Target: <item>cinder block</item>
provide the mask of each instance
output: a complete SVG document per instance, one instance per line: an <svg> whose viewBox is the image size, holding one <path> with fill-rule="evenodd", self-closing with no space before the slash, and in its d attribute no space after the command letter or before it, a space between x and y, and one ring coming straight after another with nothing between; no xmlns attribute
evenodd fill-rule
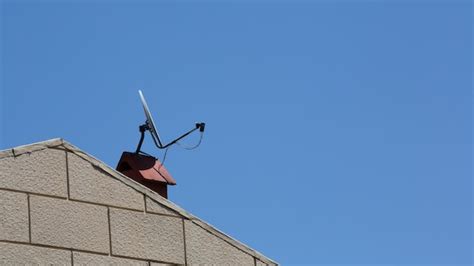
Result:
<svg viewBox="0 0 474 266"><path fill-rule="evenodd" d="M25 242L29 242L28 210L27 194L0 190L0 240L7 240Z"/></svg>
<svg viewBox="0 0 474 266"><path fill-rule="evenodd" d="M146 198L146 206L147 212L153 213L164 214L172 215L180 217L180 215L176 212L162 205L147 197Z"/></svg>
<svg viewBox="0 0 474 266"><path fill-rule="evenodd" d="M179 264L184 264L184 245L182 225L182 220L179 218L169 217L140 212L131 211L111 208L110 210L112 249L112 254L154 260Z"/></svg>
<svg viewBox="0 0 474 266"><path fill-rule="evenodd" d="M0 265L71 265L71 252L66 250L60 250L56 249L19 244L5 243L0 243Z"/></svg>
<svg viewBox="0 0 474 266"><path fill-rule="evenodd" d="M77 252L73 252L73 259L75 265L126 265L143 266L147 266L149 262L122 258L112 257L108 255L100 255L87 253Z"/></svg>
<svg viewBox="0 0 474 266"><path fill-rule="evenodd" d="M132 188L97 168L96 168L89 162L72 153L68 153L69 178L70 192L70 198L78 200L103 204L111 206L121 207L140 210L144 210L144 196Z"/></svg>
<svg viewBox="0 0 474 266"><path fill-rule="evenodd" d="M265 266L268 264L266 264L261 261L257 259L256 260L256 266Z"/></svg>
<svg viewBox="0 0 474 266"><path fill-rule="evenodd" d="M39 196L30 196L31 237L33 243L83 250L99 252L108 254L110 249L109 242L107 207L99 206L85 203L81 203L60 199L51 198Z"/></svg>
<svg viewBox="0 0 474 266"><path fill-rule="evenodd" d="M65 156L65 151L53 149L46 149L28 153L24 153L17 157L7 157L0 160L0 188L5 188L42 194L66 197L67 193L66 165Z"/></svg>
<svg viewBox="0 0 474 266"><path fill-rule="evenodd" d="M186 249L187 257L187 262L192 265L195 264L231 265L254 265L254 258L250 255L244 252L200 227L189 220L185 220Z"/></svg>

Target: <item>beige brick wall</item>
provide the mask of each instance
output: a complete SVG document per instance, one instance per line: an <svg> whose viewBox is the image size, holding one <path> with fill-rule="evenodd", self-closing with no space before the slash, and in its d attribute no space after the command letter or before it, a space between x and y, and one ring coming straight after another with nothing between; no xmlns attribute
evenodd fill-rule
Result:
<svg viewBox="0 0 474 266"><path fill-rule="evenodd" d="M63 197L67 197L66 166L66 156L65 151L52 149L47 149L29 153L25 153L17 157L8 157L0 159L0 188L6 188L16 190L36 193Z"/></svg>
<svg viewBox="0 0 474 266"><path fill-rule="evenodd" d="M148 266L148 262L130 259L114 257L107 255L102 255L94 254L79 252L73 252L73 258L74 264L81 265L117 265L144 266Z"/></svg>
<svg viewBox="0 0 474 266"><path fill-rule="evenodd" d="M0 265L71 265L71 251L63 250L20 244L8 243L4 243L0 242Z"/></svg>
<svg viewBox="0 0 474 266"><path fill-rule="evenodd" d="M110 248L109 241L107 207L90 204L33 195L30 197L31 239L32 243L42 244L61 247L105 253L109 253Z"/></svg>
<svg viewBox="0 0 474 266"><path fill-rule="evenodd" d="M190 220L185 221L186 244L187 258L187 262L191 264L206 264L229 265L254 265L254 258L238 249L232 245L214 235L195 224Z"/></svg>
<svg viewBox="0 0 474 266"><path fill-rule="evenodd" d="M11 151L0 151L0 265L22 264L35 265L156 265L189 264L266 265L251 255L258 256L234 243L206 230L190 221L191 216L162 199L139 187L114 175L114 172L97 165L92 157L90 162L83 153L78 155L64 150L73 146L59 146L54 148L42 149L40 144L36 144L34 150L29 151L27 146L21 148L21 155L14 157ZM55 143L63 143L57 140L48 147Z"/></svg>
<svg viewBox="0 0 474 266"><path fill-rule="evenodd" d="M147 197L146 198L146 211L150 213L164 214L176 216L178 216L180 215L176 212L162 205Z"/></svg>
<svg viewBox="0 0 474 266"><path fill-rule="evenodd" d="M184 241L182 219L152 214L147 214L140 212L110 208L112 254L133 257L139 257L153 260L184 264Z"/></svg>
<svg viewBox="0 0 474 266"><path fill-rule="evenodd" d="M120 207L140 210L144 210L144 195L138 192L132 188L115 179L109 175L93 167L92 164L74 154L70 153L68 155L69 174L70 194L70 198L78 200Z"/></svg>
<svg viewBox="0 0 474 266"><path fill-rule="evenodd" d="M27 194L0 190L0 240L6 240L24 242L29 242L29 230L28 225L29 221L28 214L28 203Z"/></svg>
<svg viewBox="0 0 474 266"><path fill-rule="evenodd" d="M254 266L265 266L266 264L261 261L257 259L256 260L256 265Z"/></svg>

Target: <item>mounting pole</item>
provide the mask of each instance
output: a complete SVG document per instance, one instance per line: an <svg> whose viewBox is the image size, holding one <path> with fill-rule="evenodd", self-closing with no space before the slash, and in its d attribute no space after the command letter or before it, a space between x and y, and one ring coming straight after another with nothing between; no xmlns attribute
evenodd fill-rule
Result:
<svg viewBox="0 0 474 266"><path fill-rule="evenodd" d="M141 134L141 136L135 153L138 154L140 152L142 144L143 144L144 139L146 130L149 130L149 128L146 122L145 124L144 124L140 126L139 125L139 130Z"/></svg>

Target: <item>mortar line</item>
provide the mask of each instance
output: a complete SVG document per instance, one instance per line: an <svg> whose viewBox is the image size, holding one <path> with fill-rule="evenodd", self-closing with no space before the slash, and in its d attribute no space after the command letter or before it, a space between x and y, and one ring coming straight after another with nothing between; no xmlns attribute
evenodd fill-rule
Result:
<svg viewBox="0 0 474 266"><path fill-rule="evenodd" d="M67 200L71 199L70 198L70 190L69 173L69 166L68 157L68 153L69 152L65 151L66 165L66 173L67 189Z"/></svg>
<svg viewBox="0 0 474 266"><path fill-rule="evenodd" d="M8 188L0 188L1 191L7 191L21 193L33 195L38 196L49 197L59 199L67 199L66 197L51 195L50 195L39 193L34 192L30 191L26 191L14 189Z"/></svg>
<svg viewBox="0 0 474 266"><path fill-rule="evenodd" d="M147 195L143 194L144 202L144 213L147 213L147 207L146 200L146 196Z"/></svg>
<svg viewBox="0 0 474 266"><path fill-rule="evenodd" d="M28 216L28 227L29 239L29 243L31 243L31 218L30 201L30 196L29 194L25 194L27 195L27 200Z"/></svg>
<svg viewBox="0 0 474 266"><path fill-rule="evenodd" d="M136 260L148 262L158 263L172 265L181 265L177 263L176 262L164 261L163 261L152 259L148 259L135 257L131 256L119 255L113 255L110 257L122 258Z"/></svg>
<svg viewBox="0 0 474 266"><path fill-rule="evenodd" d="M107 207L108 226L109 236L109 255L112 256L112 243L111 228L110 213L110 209L111 208Z"/></svg>
<svg viewBox="0 0 474 266"><path fill-rule="evenodd" d="M107 207L124 210L135 212L144 212L143 210L135 209L124 207L117 206L113 205L109 205L101 203L99 203L88 201L75 199L71 199L71 201L94 205ZM148 211L147 214L149 214L161 216L165 216L175 218L182 218L182 216L178 216L179 214L174 215L172 214L159 213L155 212Z"/></svg>
<svg viewBox="0 0 474 266"><path fill-rule="evenodd" d="M184 257L185 265L188 265L187 258L187 253L186 240L185 227L185 223L184 219L181 219L182 221L183 236L184 250Z"/></svg>
<svg viewBox="0 0 474 266"><path fill-rule="evenodd" d="M71 250L84 253L100 255L105 255L105 256L109 255L107 253L95 251L78 249L74 249L63 247L45 244L33 243L22 242L9 240L0 240L0 243L9 243L13 244L26 245L39 247L56 249L60 250L64 250L71 251Z"/></svg>

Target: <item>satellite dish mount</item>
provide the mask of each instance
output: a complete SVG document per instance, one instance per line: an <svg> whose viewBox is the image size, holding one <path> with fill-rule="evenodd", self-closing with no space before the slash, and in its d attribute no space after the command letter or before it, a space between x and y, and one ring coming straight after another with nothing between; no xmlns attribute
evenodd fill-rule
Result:
<svg viewBox="0 0 474 266"><path fill-rule="evenodd" d="M179 137L172 141L167 144L163 144L159 135L145 99L143 93L139 89L139 93L144 111L145 112L146 120L145 124L139 126L139 130L141 134L139 142L135 153L137 154L140 153L141 149L144 139L146 131L149 131L152 137L154 143L157 148L161 149L165 149L171 146L195 131L198 130L203 134L205 127L205 123L201 122L200 123L196 123L194 128L185 133Z"/></svg>

